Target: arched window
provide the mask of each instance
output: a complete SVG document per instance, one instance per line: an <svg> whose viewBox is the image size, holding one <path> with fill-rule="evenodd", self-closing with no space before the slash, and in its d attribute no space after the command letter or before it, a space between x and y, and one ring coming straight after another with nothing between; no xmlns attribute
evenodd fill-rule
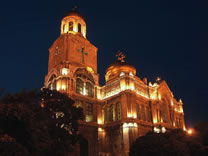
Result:
<svg viewBox="0 0 208 156"><path fill-rule="evenodd" d="M69 22L69 31L73 31L73 22Z"/></svg>
<svg viewBox="0 0 208 156"><path fill-rule="evenodd" d="M115 121L115 106L112 104L110 107L110 121Z"/></svg>
<svg viewBox="0 0 208 156"><path fill-rule="evenodd" d="M171 125L174 126L174 112L175 111L171 110L171 106L169 106L170 117Z"/></svg>
<svg viewBox="0 0 208 156"><path fill-rule="evenodd" d="M145 108L142 104L141 109L141 119L144 121L146 121L145 110Z"/></svg>
<svg viewBox="0 0 208 156"><path fill-rule="evenodd" d="M76 81L76 92L80 94L83 94L83 81L81 79L77 78Z"/></svg>
<svg viewBox="0 0 208 156"><path fill-rule="evenodd" d="M137 119L140 120L141 120L141 112L139 104L137 104Z"/></svg>
<svg viewBox="0 0 208 156"><path fill-rule="evenodd" d="M93 105L90 103L86 103L85 108L85 118L86 122L92 122L93 120Z"/></svg>
<svg viewBox="0 0 208 156"><path fill-rule="evenodd" d="M119 101L116 105L116 108L117 112L116 110L117 114L117 120L121 120L121 106Z"/></svg>
<svg viewBox="0 0 208 156"><path fill-rule="evenodd" d="M81 33L81 25L82 24L78 23L78 32Z"/></svg>
<svg viewBox="0 0 208 156"><path fill-rule="evenodd" d="M56 88L56 76L54 73L50 78L48 82L48 88L51 90L55 90Z"/></svg>
<svg viewBox="0 0 208 156"><path fill-rule="evenodd" d="M151 112L149 107L146 107L146 113L147 121L150 122L151 122Z"/></svg>
<svg viewBox="0 0 208 156"><path fill-rule="evenodd" d="M109 122L108 112L108 108L106 107L105 106L104 113L104 121L105 123Z"/></svg>
<svg viewBox="0 0 208 156"><path fill-rule="evenodd" d="M161 110L160 109L156 109L157 117L157 121L160 122L161 122Z"/></svg>
<svg viewBox="0 0 208 156"><path fill-rule="evenodd" d="M176 127L179 128L180 126L180 122L178 117L176 117Z"/></svg>
<svg viewBox="0 0 208 156"><path fill-rule="evenodd" d="M167 113L167 109L165 101L163 101L162 110L162 118L163 122L167 123L168 122Z"/></svg>
<svg viewBox="0 0 208 156"><path fill-rule="evenodd" d="M87 82L86 83L86 95L90 97L93 97L93 85L91 83Z"/></svg>

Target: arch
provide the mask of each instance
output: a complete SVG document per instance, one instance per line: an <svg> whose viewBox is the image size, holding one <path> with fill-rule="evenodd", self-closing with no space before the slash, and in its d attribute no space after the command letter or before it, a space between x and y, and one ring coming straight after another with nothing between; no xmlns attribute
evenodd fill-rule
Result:
<svg viewBox="0 0 208 156"><path fill-rule="evenodd" d="M110 121L115 121L115 106L116 105L112 104L110 106Z"/></svg>
<svg viewBox="0 0 208 156"><path fill-rule="evenodd" d="M80 94L83 94L84 83L83 82L80 78L77 78L76 81L76 92Z"/></svg>
<svg viewBox="0 0 208 156"><path fill-rule="evenodd" d="M65 24L63 24L63 32L65 32Z"/></svg>
<svg viewBox="0 0 208 156"><path fill-rule="evenodd" d="M80 77L80 78L90 81L92 84L96 83L94 81L94 79L90 72L89 72L84 68L78 68L74 73L74 77Z"/></svg>
<svg viewBox="0 0 208 156"><path fill-rule="evenodd" d="M146 120L149 122L151 122L151 112L149 107L146 107Z"/></svg>
<svg viewBox="0 0 208 156"><path fill-rule="evenodd" d="M81 25L82 24L78 23L78 32L81 33Z"/></svg>
<svg viewBox="0 0 208 156"><path fill-rule="evenodd" d="M142 104L141 107L141 119L144 121L146 121L145 110L145 108Z"/></svg>
<svg viewBox="0 0 208 156"><path fill-rule="evenodd" d="M121 120L121 106L120 102L117 102L116 107L117 116L117 120Z"/></svg>
<svg viewBox="0 0 208 156"><path fill-rule="evenodd" d="M68 29L69 31L73 31L73 21L70 21L68 25Z"/></svg>
<svg viewBox="0 0 208 156"><path fill-rule="evenodd" d="M86 95L90 97L93 97L94 93L93 90L93 86L90 82L86 82Z"/></svg>
<svg viewBox="0 0 208 156"><path fill-rule="evenodd" d="M51 90L55 90L56 88L56 75L54 74L52 74L48 81L47 88L49 88Z"/></svg>
<svg viewBox="0 0 208 156"><path fill-rule="evenodd" d="M167 113L167 107L166 100L163 99L162 101L161 112L163 122L167 123L168 121L168 113L167 115L168 111Z"/></svg>
<svg viewBox="0 0 208 156"><path fill-rule="evenodd" d="M109 113L107 105L104 109L104 121L105 123L109 122Z"/></svg>
<svg viewBox="0 0 208 156"><path fill-rule="evenodd" d="M75 71L74 76L76 79L76 92L81 94L84 95L91 97L94 97L94 80L92 75L84 68L79 68ZM82 84L81 86L79 85L82 80ZM81 88L83 89L78 89Z"/></svg>
<svg viewBox="0 0 208 156"><path fill-rule="evenodd" d="M88 122L92 122L93 120L93 104L91 103L86 103L85 106L85 121Z"/></svg>
<svg viewBox="0 0 208 156"><path fill-rule="evenodd" d="M136 110L137 108L137 119L140 120L141 120L141 111L140 113L141 109L140 111L140 106L137 102L136 108L137 106Z"/></svg>

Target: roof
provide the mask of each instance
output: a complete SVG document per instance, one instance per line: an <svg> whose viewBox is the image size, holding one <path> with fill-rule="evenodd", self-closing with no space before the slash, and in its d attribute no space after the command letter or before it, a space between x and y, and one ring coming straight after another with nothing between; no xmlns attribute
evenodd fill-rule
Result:
<svg viewBox="0 0 208 156"><path fill-rule="evenodd" d="M73 9L73 10L66 13L63 17L64 18L70 16L77 16L81 18L85 21L85 18L77 11Z"/></svg>

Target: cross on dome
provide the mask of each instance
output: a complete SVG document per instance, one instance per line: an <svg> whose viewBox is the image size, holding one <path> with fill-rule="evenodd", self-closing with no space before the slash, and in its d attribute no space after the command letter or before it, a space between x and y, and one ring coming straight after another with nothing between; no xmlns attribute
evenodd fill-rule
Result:
<svg viewBox="0 0 208 156"><path fill-rule="evenodd" d="M119 50L116 54L117 60L119 60L121 62L125 62L124 57L125 59L125 55Z"/></svg>

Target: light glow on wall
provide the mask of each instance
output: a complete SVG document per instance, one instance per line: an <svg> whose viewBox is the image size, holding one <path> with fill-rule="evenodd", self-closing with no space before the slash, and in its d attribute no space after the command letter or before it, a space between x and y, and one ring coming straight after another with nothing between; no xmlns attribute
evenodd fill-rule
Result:
<svg viewBox="0 0 208 156"><path fill-rule="evenodd" d="M127 113L127 117L129 118L133 118L136 119L137 118L137 114L135 113Z"/></svg>
<svg viewBox="0 0 208 156"><path fill-rule="evenodd" d="M175 108L174 110L175 110L176 112L183 113L183 109L181 108L179 109L181 110L179 110Z"/></svg>
<svg viewBox="0 0 208 156"><path fill-rule="evenodd" d="M123 73L122 71L120 74L120 77L125 75L124 71Z"/></svg>
<svg viewBox="0 0 208 156"><path fill-rule="evenodd" d="M62 89L61 87L62 90L66 90L66 85L62 85Z"/></svg>
<svg viewBox="0 0 208 156"><path fill-rule="evenodd" d="M103 123L102 119L98 119L97 122L99 124L103 124Z"/></svg>
<svg viewBox="0 0 208 156"><path fill-rule="evenodd" d="M129 74L129 76L133 77L134 76L131 71Z"/></svg>
<svg viewBox="0 0 208 156"><path fill-rule="evenodd" d="M166 131L165 127L162 127L161 130L162 133L165 133Z"/></svg>
<svg viewBox="0 0 208 156"><path fill-rule="evenodd" d="M153 120L154 125L155 124L157 123L157 119L155 117Z"/></svg>
<svg viewBox="0 0 208 156"><path fill-rule="evenodd" d="M121 80L120 83L120 87L121 91L127 90L126 89L126 85L125 80Z"/></svg>
<svg viewBox="0 0 208 156"><path fill-rule="evenodd" d="M88 70L86 71L88 71L93 74L94 74L94 72L92 68L90 67L85 68Z"/></svg>
<svg viewBox="0 0 208 156"><path fill-rule="evenodd" d="M153 128L155 129L153 129L155 133L160 133L160 129L156 127Z"/></svg>
<svg viewBox="0 0 208 156"><path fill-rule="evenodd" d="M62 68L61 70L61 74L64 75L68 75L69 71L70 70L66 68Z"/></svg>
<svg viewBox="0 0 208 156"><path fill-rule="evenodd" d="M158 97L159 100L161 100L161 94L159 94Z"/></svg>
<svg viewBox="0 0 208 156"><path fill-rule="evenodd" d="M104 129L99 127L98 130L100 132L105 132Z"/></svg>
<svg viewBox="0 0 208 156"><path fill-rule="evenodd" d="M123 126L123 128L137 128L138 127L137 123L124 123Z"/></svg>
<svg viewBox="0 0 208 156"><path fill-rule="evenodd" d="M171 100L171 106L174 106L173 100Z"/></svg>
<svg viewBox="0 0 208 156"><path fill-rule="evenodd" d="M56 89L58 91L59 91L61 86L59 85L61 84L57 84Z"/></svg>

